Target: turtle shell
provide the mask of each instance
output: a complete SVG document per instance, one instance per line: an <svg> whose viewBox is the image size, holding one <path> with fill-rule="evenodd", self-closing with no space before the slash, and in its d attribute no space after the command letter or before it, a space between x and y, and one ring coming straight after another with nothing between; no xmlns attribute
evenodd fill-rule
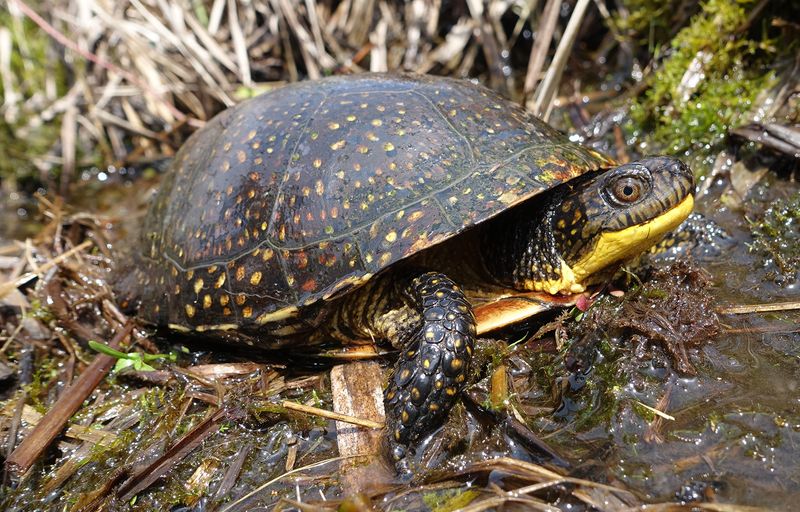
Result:
<svg viewBox="0 0 800 512"><path fill-rule="evenodd" d="M140 314L152 322L200 330L254 327L295 315L306 306L339 296L387 267L582 173L610 165L609 158L574 143L527 111L485 88L466 81L421 76L356 75L288 85L242 103L219 114L187 141L178 153L144 222L135 268L125 280L142 303Z"/></svg>

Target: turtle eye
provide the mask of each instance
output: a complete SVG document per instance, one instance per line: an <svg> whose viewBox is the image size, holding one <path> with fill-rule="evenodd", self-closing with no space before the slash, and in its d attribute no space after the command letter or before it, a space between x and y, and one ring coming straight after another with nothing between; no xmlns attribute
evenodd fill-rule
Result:
<svg viewBox="0 0 800 512"><path fill-rule="evenodd" d="M626 177L615 181L610 185L609 190L611 196L618 204L623 205L635 203L641 198L644 192L644 185L639 179L632 177Z"/></svg>

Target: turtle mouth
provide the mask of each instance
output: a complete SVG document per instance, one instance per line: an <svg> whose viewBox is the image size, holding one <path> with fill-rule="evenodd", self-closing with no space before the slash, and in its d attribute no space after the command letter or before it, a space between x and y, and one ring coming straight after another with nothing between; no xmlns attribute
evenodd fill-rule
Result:
<svg viewBox="0 0 800 512"><path fill-rule="evenodd" d="M694 196L690 193L674 207L648 221L616 231L607 231L599 234L594 248L571 267L577 281L582 282L588 277L611 265L648 249L659 241L670 231L674 229L684 221L692 211L694 204Z"/></svg>

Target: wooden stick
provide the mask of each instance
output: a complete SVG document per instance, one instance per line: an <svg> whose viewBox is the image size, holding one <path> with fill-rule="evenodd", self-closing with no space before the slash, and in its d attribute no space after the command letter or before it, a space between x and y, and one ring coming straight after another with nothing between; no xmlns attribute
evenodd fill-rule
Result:
<svg viewBox="0 0 800 512"><path fill-rule="evenodd" d="M382 423L338 413L285 400L281 402L281 406L291 410L345 422L369 428L378 429L385 427Z"/></svg>
<svg viewBox="0 0 800 512"><path fill-rule="evenodd" d="M791 301L789 302L783 302L762 304L746 305L741 305L727 306L719 308L718 312L722 314L737 314L756 313L771 312L795 310L800 310L800 301Z"/></svg>
<svg viewBox="0 0 800 512"><path fill-rule="evenodd" d="M395 481L395 472L386 465L382 456L384 433L378 429L355 426L346 422L336 421L338 451L341 456L363 456L363 458L342 460L339 464L338 480L343 489L347 489L349 494L364 493ZM383 372L377 361L355 361L335 366L330 370L330 378L334 412L346 416L359 418L380 424L385 421L383 386Z"/></svg>
<svg viewBox="0 0 800 512"><path fill-rule="evenodd" d="M29 434L11 454L5 462L7 470L18 477L25 473L62 430L66 424L88 396L94 391L99 383L107 375L117 358L104 354L98 354L78 379L64 390L56 402ZM112 339L109 346L116 349L129 336L133 329L133 323L127 323Z"/></svg>
<svg viewBox="0 0 800 512"><path fill-rule="evenodd" d="M230 416L240 414L236 411L221 408L195 426L172 446L168 448L164 454L148 465L137 470L123 483L117 491L117 495L120 501L126 502L156 481L211 435L218 432L220 423Z"/></svg>

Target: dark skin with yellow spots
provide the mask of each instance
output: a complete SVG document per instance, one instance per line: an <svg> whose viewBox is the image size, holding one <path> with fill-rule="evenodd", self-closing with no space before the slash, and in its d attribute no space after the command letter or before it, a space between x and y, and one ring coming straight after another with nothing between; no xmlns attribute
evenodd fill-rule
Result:
<svg viewBox="0 0 800 512"><path fill-rule="evenodd" d="M654 158L616 168L607 157L575 144L516 105L479 86L457 80L395 75L362 75L290 85L223 112L188 140L175 160L119 274L117 288L121 301L147 322L235 343L308 351L327 341L373 340L395 346L400 352L386 392L387 418L392 457L400 461L414 443L440 424L466 383L476 330L471 293L489 286L563 293L578 291L626 257L625 240L630 226L645 225L677 207L693 191L691 172L676 159Z"/></svg>

